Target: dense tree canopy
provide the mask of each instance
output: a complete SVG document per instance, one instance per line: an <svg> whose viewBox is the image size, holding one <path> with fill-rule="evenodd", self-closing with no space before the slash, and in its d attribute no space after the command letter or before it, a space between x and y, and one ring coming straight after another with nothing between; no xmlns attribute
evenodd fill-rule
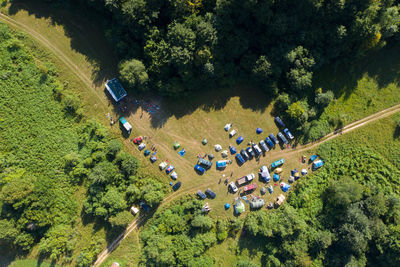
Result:
<svg viewBox="0 0 400 267"><path fill-rule="evenodd" d="M302 1L288 0L282 1L262 0L198 0L194 1L148 0L105 1L101 0L69 0L90 7L93 12L98 12L107 21L105 29L106 35L121 60L120 71L121 77L125 84L134 90L156 89L164 94L177 95L202 88L205 83L210 87L215 79L242 78L253 82L266 90L278 86L279 90L288 90L302 94L311 87L313 71L322 65L346 57L352 58L361 56L371 49L382 46L393 38L398 38L400 18L398 2L393 0L385 1L316 1L308 0Z"/></svg>

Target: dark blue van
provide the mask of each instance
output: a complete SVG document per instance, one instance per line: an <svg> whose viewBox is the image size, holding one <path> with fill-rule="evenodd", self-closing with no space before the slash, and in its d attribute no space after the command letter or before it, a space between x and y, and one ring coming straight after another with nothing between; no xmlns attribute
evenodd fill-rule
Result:
<svg viewBox="0 0 400 267"><path fill-rule="evenodd" d="M275 136L271 133L270 135L269 133L269 137L275 144L279 144L279 142Z"/></svg>
<svg viewBox="0 0 400 267"><path fill-rule="evenodd" d="M275 117L275 123L279 126L277 127L285 128L285 124L283 122L280 118L281 117L276 116L278 117Z"/></svg>

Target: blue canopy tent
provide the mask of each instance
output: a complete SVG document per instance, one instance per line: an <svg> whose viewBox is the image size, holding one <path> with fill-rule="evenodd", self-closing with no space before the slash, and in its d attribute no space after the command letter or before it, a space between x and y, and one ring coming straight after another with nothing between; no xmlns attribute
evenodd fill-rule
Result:
<svg viewBox="0 0 400 267"><path fill-rule="evenodd" d="M225 209L229 209L230 207L230 205L231 204L227 203L224 205Z"/></svg>
<svg viewBox="0 0 400 267"><path fill-rule="evenodd" d="M113 78L113 79L107 81L105 85L105 86L107 90L115 101L115 102L119 102L120 100L126 96L127 96L127 92L125 90L119 82L117 78Z"/></svg>
<svg viewBox="0 0 400 267"><path fill-rule="evenodd" d="M291 186L285 183L281 183L280 186L283 192L287 192L290 188Z"/></svg>
<svg viewBox="0 0 400 267"><path fill-rule="evenodd" d="M312 155L309 160L311 162L313 162L317 157L317 155Z"/></svg>
<svg viewBox="0 0 400 267"><path fill-rule="evenodd" d="M236 153L237 152L235 148L236 147L230 146L230 152L232 155Z"/></svg>
<svg viewBox="0 0 400 267"><path fill-rule="evenodd" d="M238 145L242 143L244 139L242 136L239 136L236 140L236 142Z"/></svg>
<svg viewBox="0 0 400 267"><path fill-rule="evenodd" d="M183 149L177 153L183 157L184 156L186 152L185 149Z"/></svg>
<svg viewBox="0 0 400 267"><path fill-rule="evenodd" d="M278 174L274 174L273 176L273 180L276 182L280 180L280 176Z"/></svg>
<svg viewBox="0 0 400 267"><path fill-rule="evenodd" d="M262 128L257 128L256 131L257 134L261 134L263 132Z"/></svg>

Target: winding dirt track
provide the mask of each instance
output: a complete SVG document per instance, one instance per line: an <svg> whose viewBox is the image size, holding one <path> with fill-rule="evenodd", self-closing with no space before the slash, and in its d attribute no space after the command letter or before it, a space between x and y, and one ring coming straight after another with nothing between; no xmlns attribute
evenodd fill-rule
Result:
<svg viewBox="0 0 400 267"><path fill-rule="evenodd" d="M85 84L90 88L100 101L103 107L101 108L106 108L107 104L95 88L91 79L91 78L80 72L78 66L71 61L63 52L53 45L43 36L28 26L17 21L1 13L0 14L0 19L12 27L20 30L28 34L37 41L52 52L60 60ZM325 142L363 126L367 124L389 116L400 111L400 104L394 106L378 112L350 124L334 132L328 134L316 142L303 145L298 145L296 148L289 151L280 151L269 153L271 156L292 155L290 154L300 153L318 146ZM153 214L151 213L146 216L141 216L135 220L114 240L110 243L106 249L99 254L94 266L99 266L103 263L113 250L115 250L124 239L134 230L141 225L146 218L150 217ZM160 205L160 207L164 206L180 196L185 194L194 192L200 189L206 188L216 182L212 182L204 185L192 187L167 196Z"/></svg>

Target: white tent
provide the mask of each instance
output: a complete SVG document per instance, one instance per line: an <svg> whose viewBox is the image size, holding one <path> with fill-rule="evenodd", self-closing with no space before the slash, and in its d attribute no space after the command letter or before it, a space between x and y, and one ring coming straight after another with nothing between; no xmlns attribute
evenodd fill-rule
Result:
<svg viewBox="0 0 400 267"><path fill-rule="evenodd" d="M217 152L221 150L222 149L221 145L217 144L214 146L214 147Z"/></svg>
<svg viewBox="0 0 400 267"><path fill-rule="evenodd" d="M139 209L133 206L132 206L130 210L133 215L136 215L139 211Z"/></svg>
<svg viewBox="0 0 400 267"><path fill-rule="evenodd" d="M226 124L224 128L226 130L224 131L229 131L230 127L231 129L232 124L230 123L231 124Z"/></svg>
<svg viewBox="0 0 400 267"><path fill-rule="evenodd" d="M161 162L159 165L159 168L162 170L166 168L168 164L166 163L168 162L163 161L165 162Z"/></svg>
<svg viewBox="0 0 400 267"><path fill-rule="evenodd" d="M221 152L222 157L224 157L224 158L228 156L228 152L229 151L225 150Z"/></svg>
<svg viewBox="0 0 400 267"><path fill-rule="evenodd" d="M237 133L236 130L232 130L229 134L230 137L232 137Z"/></svg>

